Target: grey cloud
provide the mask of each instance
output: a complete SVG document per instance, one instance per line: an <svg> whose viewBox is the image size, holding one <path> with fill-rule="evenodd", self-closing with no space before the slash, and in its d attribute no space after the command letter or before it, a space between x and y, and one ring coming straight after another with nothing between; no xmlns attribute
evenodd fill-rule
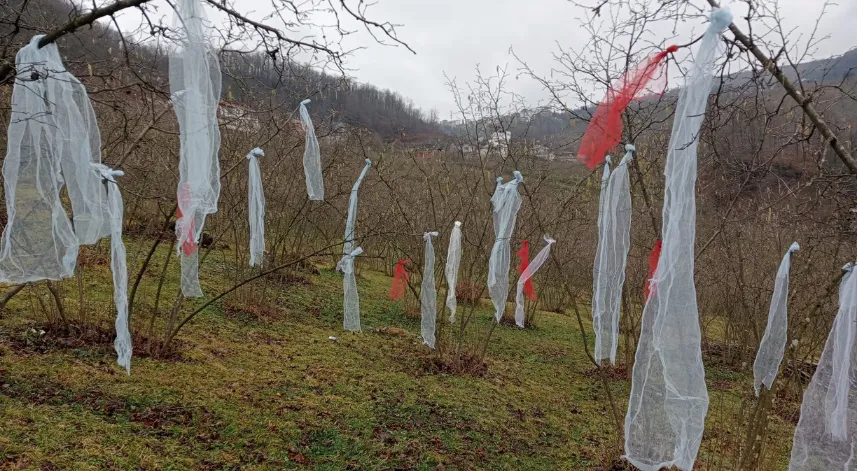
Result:
<svg viewBox="0 0 857 471"><path fill-rule="evenodd" d="M370 10L375 17L405 25L397 31L418 53L415 57L402 48L387 48L375 45L362 34L349 39L367 47L353 56L348 65L357 70L352 74L359 80L394 90L414 100L417 105L425 109L438 108L441 117L446 117L454 108L452 97L444 86L443 71L462 82L473 79L475 64L480 64L485 71L493 71L496 66L507 64L514 70L516 61L507 53L510 46L533 67L547 74L553 64L551 53L556 51L558 42L565 47L581 47L587 39L579 29L576 18L585 17L586 11L566 1L558 0L501 1L487 0L381 0ZM857 17L857 0L841 0L838 6L832 6L820 25L820 32L831 36L817 48L816 58L842 53L857 45L857 38L846 33L852 29L853 18ZM822 0L780 0L785 25L807 35L811 29L822 4ZM548 98L532 80L522 78L508 82L511 90L527 97L530 102L544 101ZM737 19L744 13L742 4L733 6ZM691 29L700 32L701 24ZM671 31L664 31L662 37L668 36Z"/></svg>
<svg viewBox="0 0 857 471"><path fill-rule="evenodd" d="M399 92L425 110L437 108L444 119L454 110L453 98L445 86L444 73L463 83L473 80L477 63L486 73L508 64L512 76L508 84L509 90L525 97L530 104L547 101L548 97L538 84L527 78L514 79L517 63L508 51L510 47L534 69L548 75L553 64L552 54L557 51L557 42L566 48L581 49L589 38L580 30L578 18L586 17L586 10L565 0L377 0L366 13L372 20L403 24L396 32L418 53L414 55L402 47L379 46L355 21L345 19L343 25L358 32L344 38L342 44L346 49L363 47L351 56L346 65L357 80ZM838 0L838 5L831 5L819 28L821 34L830 37L818 46L814 59L842 53L857 45L857 38L853 34L853 19L857 17L857 0ZM779 0L786 28L808 35L823 4L823 0ZM243 12L251 11L254 18L262 19L271 9L269 0L242 0L239 4ZM701 18L699 23L678 25L677 38L688 38L704 29ZM742 16L746 14L746 3L733 1L733 12L739 25L743 24ZM673 28L663 25L664 31L652 31L649 38L656 41L670 36ZM161 0L156 0L162 14L170 18L169 7ZM708 5L704 0L690 0L700 5Z"/></svg>

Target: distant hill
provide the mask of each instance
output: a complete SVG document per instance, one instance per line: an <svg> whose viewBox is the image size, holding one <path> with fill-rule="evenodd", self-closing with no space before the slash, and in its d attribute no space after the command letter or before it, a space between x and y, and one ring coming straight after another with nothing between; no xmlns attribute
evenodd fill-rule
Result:
<svg viewBox="0 0 857 471"><path fill-rule="evenodd" d="M504 121L508 123L514 139L528 138L547 143L554 148L576 149L576 143L586 130L588 117L594 112L594 108L579 108L573 111L577 117L587 119L576 119L565 112L558 112L550 109L534 110L522 110L506 117ZM783 66L784 73L793 81L797 81L798 75L804 86L834 85L857 82L857 48L842 55L798 64L796 68ZM713 89L725 92L740 90L752 85L753 72L747 71L728 77L723 85L717 80L713 85ZM784 93L776 80L766 72L761 72L765 74L764 80L755 82L765 84L762 88L774 90L779 94ZM462 125L454 126L445 121L444 131L453 134L460 134L464 132ZM679 89L673 89L667 92L666 97L674 99L678 96ZM827 110L842 118L842 110L835 108Z"/></svg>
<svg viewBox="0 0 857 471"><path fill-rule="evenodd" d="M832 84L841 82L849 78L857 76L857 49L852 49L844 54L824 59L815 60L799 64L795 67L781 65L785 74L790 80L795 81L799 75L803 83L820 84ZM735 76L732 81L740 83L746 81L750 76L750 72L745 72Z"/></svg>
<svg viewBox="0 0 857 471"><path fill-rule="evenodd" d="M221 69L223 73L223 100L233 101L253 107L254 102L270 104L272 96L287 109L295 109L303 98L312 97L312 116L327 117L332 121L362 127L385 138L406 135L442 136L439 126L430 122L411 101L393 91L379 89L370 84L356 83L340 76L323 73L296 63L276 66L268 56L262 53L246 54L221 53ZM168 94L168 62L164 52L153 47L135 45L125 52L121 36L104 21L92 28L86 27L60 39L58 45L68 68L84 80L93 75L98 83L98 78L108 76L125 84L144 82L149 87ZM51 31L68 22L74 8L68 0L8 0L0 9L0 63L14 63L15 53L35 35ZM19 20L17 13L24 9Z"/></svg>

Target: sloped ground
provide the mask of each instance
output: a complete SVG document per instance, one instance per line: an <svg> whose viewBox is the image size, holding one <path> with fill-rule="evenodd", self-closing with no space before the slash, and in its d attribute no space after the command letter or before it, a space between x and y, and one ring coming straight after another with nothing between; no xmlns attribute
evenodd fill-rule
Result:
<svg viewBox="0 0 857 471"><path fill-rule="evenodd" d="M536 328L524 330L502 325L495 330L488 352L488 373L480 377L436 373L428 348L420 344L418 319L405 317L400 304L385 300L390 278L364 271L359 280L364 333L349 334L341 330L341 277L324 269L307 284L297 284L280 291L267 291L268 303L276 307L264 316L247 314L229 303L225 313L219 305L200 316L181 334L182 357L172 360L134 358L131 377L115 366L111 342L97 346L36 348L19 342L23 331L36 324L25 303L0 316L0 468L10 469L350 469L599 469L619 452L609 452L613 428L601 385L585 356L577 323L572 317L540 312ZM745 390L750 380L742 375L709 367L708 374L712 396L709 425L697 469L718 469L725 444L743 430L732 424L739 401L739 389ZM770 452L779 468L786 458L792 426L776 418ZM628 382L617 375L609 381L623 413L628 392ZM377 328L392 326L408 331L403 333ZM486 311L479 322L489 322Z"/></svg>

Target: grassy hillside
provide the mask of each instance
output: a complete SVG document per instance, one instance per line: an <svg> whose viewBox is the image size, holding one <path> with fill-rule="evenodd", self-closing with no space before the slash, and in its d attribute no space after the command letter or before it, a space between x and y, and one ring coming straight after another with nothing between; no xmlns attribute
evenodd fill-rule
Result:
<svg viewBox="0 0 857 471"><path fill-rule="evenodd" d="M364 333L349 334L341 330L341 276L324 267L301 283L266 291L266 309L244 309L230 299L201 315L180 335L181 353L168 361L135 356L130 377L115 365L110 334L99 344L54 339L50 333L26 335L29 328L40 329L31 302L23 293L0 316L0 466L5 469L360 469L604 469L619 456L603 387L585 355L576 319L553 313L539 313L535 328L523 330L501 324L495 331L488 350L488 371L482 376L461 376L439 372L429 350L419 340L419 320L404 313L401 304L386 300L390 278L364 270L359 277ZM736 436L735 413L752 380L746 375L709 366L707 372L712 401L698 469L718 469L723 447ZM775 417L770 451L777 469L785 463L793 425ZM629 389L622 370L611 373L610 385L623 412ZM89 273L87 283L109 283L105 267ZM217 291L218 280L203 278L208 295ZM483 325L491 319L487 303L480 313Z"/></svg>

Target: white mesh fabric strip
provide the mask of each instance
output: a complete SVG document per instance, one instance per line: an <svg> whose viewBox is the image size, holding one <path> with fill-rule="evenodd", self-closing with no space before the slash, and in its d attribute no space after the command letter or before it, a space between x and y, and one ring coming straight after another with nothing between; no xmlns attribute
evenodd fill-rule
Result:
<svg viewBox="0 0 857 471"><path fill-rule="evenodd" d="M631 204L630 184L628 170L635 149L633 145L627 144L626 154L610 175L606 190L606 194L602 202L603 206L599 244L599 257L595 275L595 295L593 299L593 316L597 319L596 330L595 359L599 361L608 358L614 365L619 341L619 322L621 315L621 301L628 253L630 248Z"/></svg>
<svg viewBox="0 0 857 471"><path fill-rule="evenodd" d="M354 249L354 245L358 196L358 190L368 171L371 166L371 161L366 159L366 164L359 175L353 186L350 194L343 245L343 256L337 264L336 269L344 273L344 310L343 327L347 330L356 332L361 330L358 293L354 271L354 258L362 252L362 248Z"/></svg>
<svg viewBox="0 0 857 471"><path fill-rule="evenodd" d="M784 353L787 336L788 321L787 310L789 291L789 276L791 261L791 254L800 249L799 243L794 242L785 254L777 271L773 293L769 309L767 326L760 344L754 364L754 386L756 395L759 395L761 385L764 384L769 391L778 373Z"/></svg>
<svg viewBox="0 0 857 471"><path fill-rule="evenodd" d="M117 363L126 369L126 373L130 374L132 350L132 341L129 326L127 293L128 285L127 262L126 251L122 237L124 205L120 190L114 178L125 175L122 171L113 170L101 164L91 164L91 172L103 183L102 191L106 191L108 202L111 244L111 267L114 289L114 303L117 311L115 324L116 334L114 345L117 355Z"/></svg>
<svg viewBox="0 0 857 471"><path fill-rule="evenodd" d="M258 157L264 156L263 150L259 148L255 148L247 155L248 163L248 211L250 239L250 258L249 262L250 266L261 266L263 260L265 248L265 228L264 224L265 210L265 200L258 160Z"/></svg>
<svg viewBox="0 0 857 471"><path fill-rule="evenodd" d="M824 409L826 427L835 441L844 441L855 432L857 405L854 398L848 399L851 395L850 378L853 374L852 368L855 364L855 329L857 329L857 280L849 280L845 287L840 303L840 312L835 320L833 330L833 338L831 378L831 384L826 395Z"/></svg>
<svg viewBox="0 0 857 471"><path fill-rule="evenodd" d="M461 243L462 235L461 227L462 223L456 220L450 236L445 270L445 274L448 288L446 300L446 306L450 309L449 322L451 323L455 322L457 306L457 299L456 292L458 273L460 265L462 253Z"/></svg>
<svg viewBox="0 0 857 471"><path fill-rule="evenodd" d="M439 232L426 232L423 236L425 243L425 252L423 274L421 286L421 333L424 343L431 348L435 348L435 338L437 307L437 296L435 282L435 255L431 237L437 237Z"/></svg>
<svg viewBox="0 0 857 471"><path fill-rule="evenodd" d="M526 269L521 274L517 283L516 301L515 320L518 327L525 328L525 323L524 296L523 289L525 284L539 269L547 260L550 253L551 246L557 241L546 235L544 239L546 243L545 247L538 253L528 265Z"/></svg>
<svg viewBox="0 0 857 471"><path fill-rule="evenodd" d="M221 91L221 74L217 57L207 41L209 27L200 0L177 0L173 26L178 37L177 44L169 59L169 76L173 107L179 124L180 136L180 177L177 191L179 206L182 216L176 223L176 232L180 242L188 240L199 242L207 214L216 213L220 190L220 170L218 156L220 144L220 133L218 128L217 113ZM182 290L185 296L197 297L202 295L198 277L198 255L198 249L191 255L182 254Z"/></svg>
<svg viewBox="0 0 857 471"><path fill-rule="evenodd" d="M355 272L354 259L363 252L362 248L358 247L345 256L341 262L344 275L343 283L344 301L343 310L344 314L343 319L343 328L348 331L357 332L361 331L361 325L359 301Z"/></svg>
<svg viewBox="0 0 857 471"><path fill-rule="evenodd" d="M48 77L46 81L45 100L53 106L51 110L56 127L50 138L51 145L59 155L64 182L71 205L73 228L80 244L90 245L110 234L109 209L108 201L99 177L92 169L91 164L101 164L100 134L95 114L84 85L65 69L55 44L42 49L47 58Z"/></svg>
<svg viewBox="0 0 857 471"><path fill-rule="evenodd" d="M493 209L497 208L501 201L501 198L504 192L503 181L503 177L497 177L496 180L495 192L493 194L491 199L492 207L492 219L495 236L496 237L497 232L499 229L499 212Z"/></svg>
<svg viewBox="0 0 857 471"><path fill-rule="evenodd" d="M181 271L181 286L182 292L185 297L202 297L203 295L199 279L199 249L188 255L182 252L180 253Z"/></svg>
<svg viewBox="0 0 857 471"><path fill-rule="evenodd" d="M595 333L594 356L598 362L608 357L608 349L604 344L606 339L608 347L610 342L608 323L605 319L604 312L606 308L605 301L606 290L602 278L606 271L603 267L607 245L605 241L605 235L609 221L608 214L608 189L610 178L611 155L607 155L604 163L599 198L599 211L597 220L598 240L593 268L593 288L592 305L593 327Z"/></svg>
<svg viewBox="0 0 857 471"><path fill-rule="evenodd" d="M666 176L663 215L663 241L661 257L652 279L652 292L644 308L640 337L633 368L631 392L625 423L625 458L643 471L655 471L673 466L686 471L692 469L699 449L709 402L701 353L701 338L694 281L695 195L698 137L712 87L713 72L720 49L720 33L731 23L731 14L726 9L715 9L698 49L685 86L678 99L666 163Z"/></svg>
<svg viewBox="0 0 857 471"><path fill-rule="evenodd" d="M495 238L489 261L488 281L487 285L495 310L495 320L499 322L505 310L509 289L509 275L511 250L510 245L512 235L515 225L517 213L520 208L522 201L517 189L518 184L524 180L519 172L515 171L513 180L502 185L500 178L492 198Z"/></svg>
<svg viewBox="0 0 857 471"><path fill-rule="evenodd" d="M852 263L843 268L848 272L840 283L839 298L839 309L812 379L804 394L799 422L795 430L789 471L839 470L851 471L857 468L857 452L857 388L852 386L857 376L857 346L854 341L857 336L857 277L854 273Z"/></svg>
<svg viewBox="0 0 857 471"><path fill-rule="evenodd" d="M356 227L356 221L358 198L358 190L368 171L371 166L371 160L365 159L365 165L354 184L350 192L349 203L347 211L346 227L344 235L343 250L343 258L337 266L337 270L343 271L342 264L344 260L353 250Z"/></svg>
<svg viewBox="0 0 857 471"><path fill-rule="evenodd" d="M306 99L301 102L299 110L300 119L305 133L305 150L303 158L303 162L305 173L307 193L310 200L324 200L324 188L319 144L316 135L312 121L307 110L306 106L312 100Z"/></svg>
<svg viewBox="0 0 857 471"><path fill-rule="evenodd" d="M11 118L8 128L7 153L3 163L3 171L7 218L0 242L0 281L8 283L23 283L46 279L59 280L73 275L78 253L78 240L60 200L60 191L62 184L60 154L53 144L56 134L62 131L55 119L62 103L49 97L50 82L56 80L50 67L49 57L57 52L54 43L40 49L37 44L42 36L36 36L16 54L16 73L11 101Z"/></svg>

